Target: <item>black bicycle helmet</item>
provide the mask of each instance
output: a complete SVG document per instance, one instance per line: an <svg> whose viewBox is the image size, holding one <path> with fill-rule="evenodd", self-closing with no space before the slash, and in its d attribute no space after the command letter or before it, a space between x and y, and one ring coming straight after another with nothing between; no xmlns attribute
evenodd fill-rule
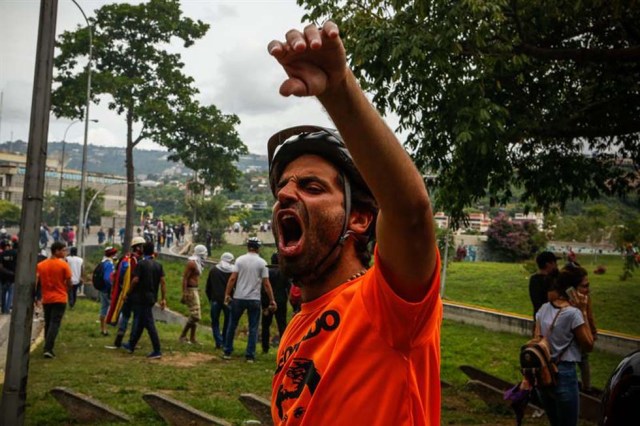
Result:
<svg viewBox="0 0 640 426"><path fill-rule="evenodd" d="M602 403L603 410L600 426L632 426L640 425L640 351L634 351L625 357L616 368L609 379L603 394Z"/></svg>
<svg viewBox="0 0 640 426"><path fill-rule="evenodd" d="M301 125L282 130L271 136L268 142L268 154L270 187L274 196L276 196L276 189L279 178L288 164L301 155L318 155L330 162L348 179L351 185L372 194L354 163L352 157L337 130L311 125Z"/></svg>
<svg viewBox="0 0 640 426"><path fill-rule="evenodd" d="M352 231L348 230L348 220L352 207L352 188L362 192L372 199L374 198L368 186L362 177L340 135L336 130L313 125L301 125L282 130L271 136L268 143L269 180L273 195L277 198L277 187L279 179L288 164L302 155L318 155L333 164L342 176L344 195L344 202L345 216L341 236L326 256L316 265L315 274L319 275L333 263L339 255L341 247L350 235L357 239L364 239L365 243L373 234L374 225L370 227L366 235L356 236Z"/></svg>

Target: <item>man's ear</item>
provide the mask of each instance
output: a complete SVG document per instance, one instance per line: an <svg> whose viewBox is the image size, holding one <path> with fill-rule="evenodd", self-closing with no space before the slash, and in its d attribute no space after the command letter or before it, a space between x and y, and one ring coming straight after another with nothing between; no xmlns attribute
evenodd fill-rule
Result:
<svg viewBox="0 0 640 426"><path fill-rule="evenodd" d="M348 229L352 231L357 234L364 234L370 226L374 218L373 213L369 211L365 211L353 210L350 215L350 217Z"/></svg>

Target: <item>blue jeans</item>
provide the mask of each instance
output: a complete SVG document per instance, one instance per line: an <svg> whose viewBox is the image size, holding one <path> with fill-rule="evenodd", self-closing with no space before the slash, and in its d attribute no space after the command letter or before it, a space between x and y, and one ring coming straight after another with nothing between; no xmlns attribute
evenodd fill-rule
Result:
<svg viewBox="0 0 640 426"><path fill-rule="evenodd" d="M5 314L9 314L12 306L13 292L13 282L5 281L0 284L1 288L0 297L0 307L1 313Z"/></svg>
<svg viewBox="0 0 640 426"><path fill-rule="evenodd" d="M120 313L119 319L117 325L118 329L114 345L120 347L125 334L127 329L128 323L133 313L130 301L125 301L122 306ZM132 326L132 330L137 328L138 317L134 312Z"/></svg>
<svg viewBox="0 0 640 426"><path fill-rule="evenodd" d="M230 309L231 313L231 320L225 341L224 353L229 356L233 351L233 341L235 336L235 332L242 314L247 310L249 322L249 330L248 341L245 356L248 359L255 359L258 329L258 325L261 312L261 305L260 300L250 300L234 299L231 303Z"/></svg>
<svg viewBox="0 0 640 426"><path fill-rule="evenodd" d="M538 393L542 402L551 426L575 426L578 424L579 410L580 410L579 403L580 398L576 368L576 362L560 362L558 365L558 378L556 387L542 389L538 389Z"/></svg>
<svg viewBox="0 0 640 426"><path fill-rule="evenodd" d="M152 309L153 309L153 305L132 304L132 308L134 316L134 325L132 329L129 341L129 344L132 350L134 350L145 328L147 330L153 347L153 352L160 353L160 342L154 320Z"/></svg>
<svg viewBox="0 0 640 426"><path fill-rule="evenodd" d="M217 348L224 347L225 340L229 327L229 323L230 311L229 307L221 303L214 301L210 301L210 313L212 334ZM222 333L220 330L220 314L223 313L223 322Z"/></svg>

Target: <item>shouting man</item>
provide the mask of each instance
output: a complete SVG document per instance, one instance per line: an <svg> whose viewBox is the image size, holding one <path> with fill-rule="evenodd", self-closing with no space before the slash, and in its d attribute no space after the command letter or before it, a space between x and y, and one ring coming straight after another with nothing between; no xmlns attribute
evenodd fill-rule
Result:
<svg viewBox="0 0 640 426"><path fill-rule="evenodd" d="M321 28L311 25L302 31L290 30L285 41L272 41L267 49L284 69L288 77L279 88L283 96L316 96L330 116L339 132L314 126L299 126L281 131L270 138L268 148L270 183L276 202L273 209L273 222L282 271L302 288L302 311L293 317L280 343L272 393L272 414L275 424L318 424L328 421L333 424L440 425L439 343L442 307L439 295L439 256L435 243L434 224L430 202L422 177L397 139L368 101L346 63L346 55L336 24L327 21ZM374 266L369 268L368 242L375 237L377 244L374 251Z"/></svg>

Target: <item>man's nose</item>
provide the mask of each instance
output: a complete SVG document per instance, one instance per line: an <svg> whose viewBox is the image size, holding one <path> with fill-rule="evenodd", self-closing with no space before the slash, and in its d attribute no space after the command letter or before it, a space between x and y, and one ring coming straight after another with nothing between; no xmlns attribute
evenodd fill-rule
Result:
<svg viewBox="0 0 640 426"><path fill-rule="evenodd" d="M280 188L277 193L277 199L281 206L286 206L296 201L297 197L296 185L293 180L289 180L286 185Z"/></svg>

